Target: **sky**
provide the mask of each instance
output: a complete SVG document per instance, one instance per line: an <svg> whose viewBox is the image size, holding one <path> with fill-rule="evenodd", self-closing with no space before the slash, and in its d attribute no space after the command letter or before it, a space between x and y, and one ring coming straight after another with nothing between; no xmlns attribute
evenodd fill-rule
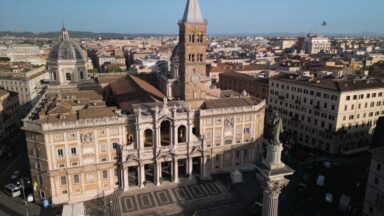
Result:
<svg viewBox="0 0 384 216"><path fill-rule="evenodd" d="M374 33L384 33L384 0L200 0L200 4L204 17L209 23L208 30L210 34L261 33L278 33L282 32L295 33L311 32L324 34L353 33L369 32ZM119 33L144 33L177 34L178 30L177 21L182 17L185 6L187 0L0 0L0 31L19 31L48 32L60 30L63 22L70 31L112 32ZM328 26L320 26L323 21L327 22Z"/></svg>

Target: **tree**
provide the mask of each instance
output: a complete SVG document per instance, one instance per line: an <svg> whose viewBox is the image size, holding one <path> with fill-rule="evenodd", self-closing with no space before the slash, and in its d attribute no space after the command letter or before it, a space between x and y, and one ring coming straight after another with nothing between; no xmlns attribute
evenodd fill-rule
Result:
<svg viewBox="0 0 384 216"><path fill-rule="evenodd" d="M8 57L0 57L0 62L9 62L11 59Z"/></svg>

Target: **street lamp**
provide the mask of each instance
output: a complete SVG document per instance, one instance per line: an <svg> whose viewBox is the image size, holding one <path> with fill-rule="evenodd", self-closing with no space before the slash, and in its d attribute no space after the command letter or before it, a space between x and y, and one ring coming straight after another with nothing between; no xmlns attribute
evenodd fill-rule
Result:
<svg viewBox="0 0 384 216"><path fill-rule="evenodd" d="M19 177L21 178L17 181L17 185L20 185L21 189L22 187L23 192L23 196L25 204L26 212L26 216L30 215L29 214L27 204L28 206L28 203L26 199L25 192L25 185L24 183L26 179L28 184L30 184L31 183L29 179L27 178Z"/></svg>

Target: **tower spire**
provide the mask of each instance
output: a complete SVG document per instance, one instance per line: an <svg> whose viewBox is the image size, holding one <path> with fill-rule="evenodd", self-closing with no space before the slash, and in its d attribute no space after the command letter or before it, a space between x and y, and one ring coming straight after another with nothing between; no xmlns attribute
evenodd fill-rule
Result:
<svg viewBox="0 0 384 216"><path fill-rule="evenodd" d="M183 17L182 22L183 23L204 23L204 20L201 11L199 3L199 0L187 0L187 2Z"/></svg>

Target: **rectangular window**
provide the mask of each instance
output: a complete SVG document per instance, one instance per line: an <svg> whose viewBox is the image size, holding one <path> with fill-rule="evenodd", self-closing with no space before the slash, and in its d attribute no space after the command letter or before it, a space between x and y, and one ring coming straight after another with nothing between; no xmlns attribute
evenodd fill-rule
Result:
<svg viewBox="0 0 384 216"><path fill-rule="evenodd" d="M249 134L250 132L250 128L244 128L244 134Z"/></svg>
<svg viewBox="0 0 384 216"><path fill-rule="evenodd" d="M63 149L57 149L57 156L60 157L64 157L64 153Z"/></svg>
<svg viewBox="0 0 384 216"><path fill-rule="evenodd" d="M66 185L67 183L66 176L61 176L60 179L61 185Z"/></svg>
<svg viewBox="0 0 384 216"><path fill-rule="evenodd" d="M102 171L102 177L103 179L107 179L108 177L108 172L109 171L106 170Z"/></svg>
<svg viewBox="0 0 384 216"><path fill-rule="evenodd" d="M244 153L244 157L247 157L248 155L248 150L246 148L243 153Z"/></svg>
<svg viewBox="0 0 384 216"><path fill-rule="evenodd" d="M102 144L101 146L100 144L100 152L106 152L107 150L107 145L106 144Z"/></svg>
<svg viewBox="0 0 384 216"><path fill-rule="evenodd" d="M80 182L79 176L80 175L76 174L74 175L73 176L73 183L76 184Z"/></svg>
<svg viewBox="0 0 384 216"><path fill-rule="evenodd" d="M38 184L40 187L44 186L43 176L41 175L39 175L38 178Z"/></svg>
<svg viewBox="0 0 384 216"><path fill-rule="evenodd" d="M70 73L66 73L66 79L67 81L71 81L71 74Z"/></svg>
<svg viewBox="0 0 384 216"><path fill-rule="evenodd" d="M71 149L71 155L73 155L73 156L77 154L76 148L74 147L72 148Z"/></svg>
<svg viewBox="0 0 384 216"><path fill-rule="evenodd" d="M118 135L119 133L119 129L117 128L114 128L110 129L110 134L113 135Z"/></svg>

